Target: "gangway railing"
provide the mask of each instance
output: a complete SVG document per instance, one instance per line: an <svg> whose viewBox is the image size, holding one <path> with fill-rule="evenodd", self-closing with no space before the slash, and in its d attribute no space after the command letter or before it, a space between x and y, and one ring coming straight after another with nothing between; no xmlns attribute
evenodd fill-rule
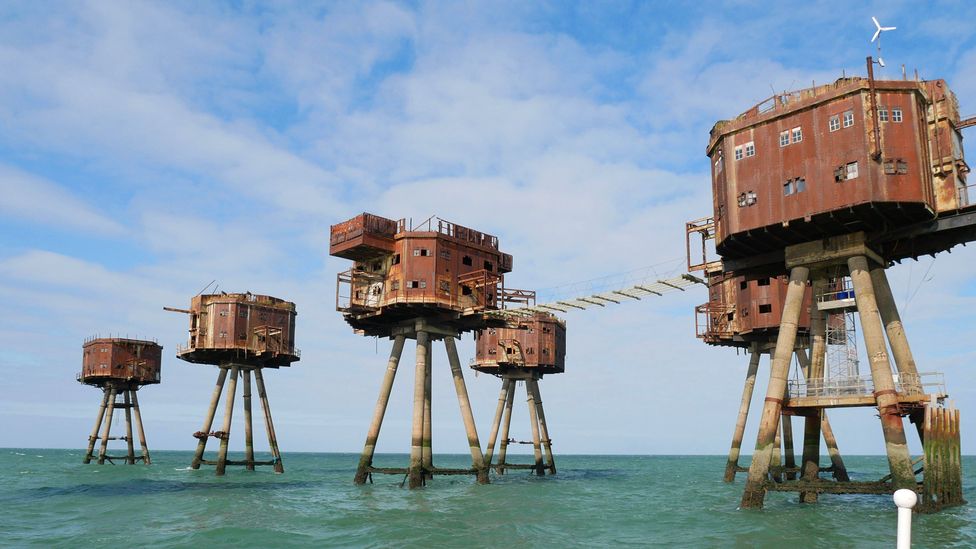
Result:
<svg viewBox="0 0 976 549"><path fill-rule="evenodd" d="M800 379L793 379L788 381L788 393L790 398L815 397L827 397L831 398L842 397L869 396L873 394L875 389L873 379L869 376L856 375L836 378L808 381ZM941 397L947 395L943 372L925 372L916 374L893 374L897 393L910 396L925 394L931 394Z"/></svg>

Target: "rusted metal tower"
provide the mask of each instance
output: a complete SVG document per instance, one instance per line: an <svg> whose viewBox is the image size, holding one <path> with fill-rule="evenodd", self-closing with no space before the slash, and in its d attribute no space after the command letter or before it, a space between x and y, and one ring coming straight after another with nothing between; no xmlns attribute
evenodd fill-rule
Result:
<svg viewBox="0 0 976 549"><path fill-rule="evenodd" d="M136 392L144 385L160 383L162 347L154 341L137 340L124 338L94 338L84 341L82 371L77 375L78 382L102 388L103 398L89 441L84 460L86 464L93 460L96 442L102 440L96 461L101 465L107 460L114 465L114 459L123 460L128 464L134 464L138 459L148 466L151 462ZM114 413L118 409L125 409L126 435L112 438L110 431ZM123 456L111 456L107 454L109 440L124 440L127 444L127 454ZM142 456L135 456L132 425L133 414L138 432ZM104 430L98 434L104 421ZM123 401L117 401L120 393Z"/></svg>
<svg viewBox="0 0 976 549"><path fill-rule="evenodd" d="M708 345L737 348L750 356L744 387L723 479L733 483L737 472L747 472L748 468L739 464L742 441L747 423L757 375L763 354L772 356L779 330L787 288L787 278L762 276L749 278L724 271L721 259L714 259L714 250L708 250L714 243L715 229L714 218L708 217L686 223L686 238L689 271L701 271L708 282L710 301L696 308L696 335ZM770 471L773 478L794 480L799 470L796 465L792 419L794 415L790 410L783 410L775 439ZM810 319L812 292L808 290L804 296L802 305L807 314L800 316L794 352L798 369L804 376L809 375ZM831 472L838 481L848 481L849 477L825 411L820 418L822 432L831 460L831 466L820 468L820 472ZM692 243L697 238L701 244L700 257L693 250Z"/></svg>
<svg viewBox="0 0 976 549"><path fill-rule="evenodd" d="M526 318L512 319L510 326L502 328L488 328L476 333L476 355L470 366L477 371L491 374L502 379L502 388L489 437L485 458L486 465L491 468L495 445L500 431L501 439L497 465L493 466L498 473L504 474L505 469L532 469L539 475L544 475L546 470L555 475L556 469L538 382L545 374L556 374L565 372L565 322L549 313L537 312ZM535 461L531 464L511 464L506 462L507 448L510 443L521 443L509 437L516 386L520 381L525 384Z"/></svg>
<svg viewBox="0 0 976 549"><path fill-rule="evenodd" d="M410 489L419 487L436 474L474 474L480 483L488 483L488 469L481 448L454 340L466 332L505 325L504 319L486 314L513 304L527 304L535 298L533 292L505 289L503 276L512 269L512 257L499 251L497 238L432 216L418 226L365 213L331 227L331 255L353 260L353 267L337 276L337 309L354 329L362 335L392 338L394 343L355 479L356 484L365 483L375 473L408 474ZM443 340L446 350L472 457L472 469L448 469L434 467L431 449L431 341ZM406 338L416 340L413 423L410 461L408 468L378 468L373 466L373 456Z"/></svg>
<svg viewBox="0 0 976 549"><path fill-rule="evenodd" d="M227 465L241 465L251 471L258 465L271 465L276 473L284 473L263 376L263 369L289 366L300 359L300 351L295 346L295 304L270 296L248 293L201 294L193 298L189 309L164 308L170 311L186 313L190 317L189 340L187 345L178 347L177 357L188 362L216 365L219 369L216 385L202 428L192 436L199 440L191 465L192 469L199 469L201 464L216 465L216 475L223 475ZM263 411L272 459L268 461L255 461L252 432L251 399L251 378L253 374ZM230 461L227 457L238 377L243 381L243 403L245 438L245 457L243 461ZM211 431L220 398L229 373L229 385L226 397L222 429L218 431ZM209 437L219 438L220 444L216 460L205 460L204 455Z"/></svg>
<svg viewBox="0 0 976 549"><path fill-rule="evenodd" d="M817 493L889 493L901 487L920 491L925 511L962 503L958 447L958 411L944 405L945 389L938 383L926 383L941 374L919 374L884 271L893 262L939 252L976 238L976 208L970 206L957 103L944 81L878 81L873 78L873 61L867 58L868 78L843 78L831 84L774 96L732 120L719 122L713 127L707 153L712 162L714 241L725 274L750 278L788 276L759 431L742 502L744 508L761 507L767 490L799 491L802 501L814 501ZM820 418L827 407L876 406L881 420L891 474L875 482L830 482L819 479ZM828 311L856 310L870 364L870 378L842 384L824 383ZM801 479L778 482L770 476L779 419L784 412L807 417ZM813 306L809 308L810 355L806 378L787 383L788 370L801 333L805 297L812 291ZM907 416L916 424L926 454L914 462L909 454L902 419ZM884 336L896 364L893 372ZM914 468L921 461L921 483ZM853 288L842 287L847 276Z"/></svg>

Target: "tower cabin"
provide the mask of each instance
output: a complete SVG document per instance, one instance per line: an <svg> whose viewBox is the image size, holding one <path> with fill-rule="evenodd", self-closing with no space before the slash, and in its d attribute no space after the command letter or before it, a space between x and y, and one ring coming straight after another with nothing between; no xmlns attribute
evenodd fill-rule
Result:
<svg viewBox="0 0 976 549"><path fill-rule="evenodd" d="M198 295L191 299L190 310L177 310L190 316L189 338L187 346L179 346L177 353L178 358L192 363L219 364L231 363L273 368L288 366L293 362L300 360L300 352L295 346L295 304L278 298L247 293L226 293Z"/></svg>
<svg viewBox="0 0 976 549"><path fill-rule="evenodd" d="M88 445L83 462L87 464L96 459L99 464L121 460L128 464L133 464L139 460L148 465L151 461L140 412L137 392L142 386L160 383L162 347L154 341L139 340L124 338L91 338L83 343L82 370L77 376L78 382L100 388L104 392L95 423L88 440ZM125 412L125 436L111 436L111 428L116 410ZM111 456L107 453L109 440L124 440L128 446L126 455ZM135 455L133 431L133 415L142 451L139 457ZM100 442L100 448L96 454L95 446Z"/></svg>
<svg viewBox="0 0 976 549"><path fill-rule="evenodd" d="M518 370L534 372L538 375L563 373L565 369L566 326L564 321L549 313L535 313L532 317L515 321L516 326L487 328L476 333L476 355L471 367L477 371L500 376L511 370Z"/></svg>
<svg viewBox="0 0 976 549"><path fill-rule="evenodd" d="M94 338L85 341L83 345L83 356L82 369L77 378L79 382L89 385L103 387L111 383L123 385L141 386L160 383L162 347L157 342L122 338Z"/></svg>
<svg viewBox="0 0 976 549"><path fill-rule="evenodd" d="M726 262L726 268L738 268L734 260L783 249L787 245L862 231L873 246L892 260L940 251L967 239L904 238L894 242L891 230L955 214L971 207L966 180L969 168L964 159L957 100L944 81L889 80L855 77L839 79L833 83L775 96L755 106L731 120L720 121L712 128L707 149L712 171L716 249Z"/></svg>
<svg viewBox="0 0 976 549"><path fill-rule="evenodd" d="M485 314L511 303L526 303L531 296L530 292L504 289L504 274L512 270L512 256L501 252L496 237L437 218L430 218L418 226L409 226L405 219L395 221L364 212L350 220L331 226L330 255L355 261L353 267L337 276L337 308L352 327L366 335L389 336L395 326L421 318L462 332L477 329L489 324L502 325L502 321Z"/></svg>

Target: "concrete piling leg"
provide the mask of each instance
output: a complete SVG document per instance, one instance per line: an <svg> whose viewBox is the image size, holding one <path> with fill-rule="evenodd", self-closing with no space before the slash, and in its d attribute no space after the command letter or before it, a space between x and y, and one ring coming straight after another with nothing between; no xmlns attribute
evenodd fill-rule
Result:
<svg viewBox="0 0 976 549"><path fill-rule="evenodd" d="M274 463L274 469L275 473L280 474L284 472L281 454L278 446L276 432L274 426L266 389L261 368L255 368L254 374L259 396L265 419L266 428L270 449Z"/></svg>
<svg viewBox="0 0 976 549"><path fill-rule="evenodd" d="M205 450L216 412L227 375L228 368L220 368L215 388L213 392L207 415L201 429L201 435L190 467L195 470L199 469L202 462Z"/></svg>
<svg viewBox="0 0 976 549"><path fill-rule="evenodd" d="M83 461L84 464L89 464L92 459L95 445L99 438L99 430L104 419L109 399L110 389L106 387L103 390L103 397L93 429L89 438L88 445L85 457Z"/></svg>
<svg viewBox="0 0 976 549"><path fill-rule="evenodd" d="M531 386L532 380L525 380L525 386L532 434L534 457L534 464L533 468L537 476L543 476L545 473L545 468L543 464L538 416L534 393Z"/></svg>
<svg viewBox="0 0 976 549"><path fill-rule="evenodd" d="M423 461L423 436L425 399L426 391L426 368L427 348L429 344L428 333L419 329L416 333L416 340L414 394L414 404L412 420L412 437L410 461L408 472L409 482L409 488L414 489L424 485Z"/></svg>
<svg viewBox="0 0 976 549"><path fill-rule="evenodd" d="M854 256L847 261L855 292L855 298L874 385L874 392L881 421L892 480L892 484L895 489L906 488L915 490L916 482L912 467L902 420L898 407L899 401L885 344L884 335L867 260L865 256Z"/></svg>
<svg viewBox="0 0 976 549"><path fill-rule="evenodd" d="M242 397L243 403L245 442L245 469L251 471L255 470L254 461L253 427L252 418L252 413L251 374L250 370L246 369L242 371L243 391Z"/></svg>
<svg viewBox="0 0 976 549"><path fill-rule="evenodd" d="M738 461L739 455L755 385L757 372L761 356L757 346L753 345L751 351L750 362L748 368L741 401L723 480L728 483L733 482L738 468Z"/></svg>
<svg viewBox="0 0 976 549"><path fill-rule="evenodd" d="M546 462L546 466L550 474L555 474L556 470L551 445L551 440L549 436L541 395L537 380L533 379L531 382L531 386L535 399L543 448L545 452Z"/></svg>
<svg viewBox="0 0 976 549"><path fill-rule="evenodd" d="M432 443L432 425L431 421L432 407L432 345L428 345L425 369L425 387L424 410L424 420L423 441L422 460L424 471L425 479L429 480L433 480Z"/></svg>
<svg viewBox="0 0 976 549"><path fill-rule="evenodd" d="M510 385L514 384L513 380L509 378L503 378L502 387L493 420L485 455L485 461L486 465L490 470L494 451L502 418L504 411Z"/></svg>
<svg viewBox="0 0 976 549"><path fill-rule="evenodd" d="M811 313L811 323L810 327L811 347L810 356L804 372L808 386L818 384L822 381L825 362L826 344L826 312L818 309L816 304L826 285L826 279L818 276L813 283L814 304ZM823 421L823 411L819 409L809 412L804 418L804 429L803 450L801 466L801 480L808 482L819 480L820 441L821 437L821 425ZM800 503L816 503L818 499L818 493L814 491L800 492Z"/></svg>
<svg viewBox="0 0 976 549"><path fill-rule="evenodd" d="M141 447L143 463L147 465L151 464L151 460L148 448L138 400L137 395L137 390L133 389L131 392L133 413L134 415L138 434Z"/></svg>
<svg viewBox="0 0 976 549"><path fill-rule="evenodd" d="M453 336L444 339L461 413L466 431L472 459L472 465L476 472L478 484L485 484L489 482L488 473L477 432L476 426L464 380L459 358Z"/></svg>
<svg viewBox="0 0 976 549"><path fill-rule="evenodd" d="M792 421L792 415L782 414L782 434L784 458L784 466L785 468L784 475L787 480L796 480L796 466L793 434Z"/></svg>
<svg viewBox="0 0 976 549"><path fill-rule="evenodd" d="M884 268L873 264L870 269L871 279L874 288L876 301L885 330L895 364L903 385L915 383L917 390L922 391L916 363L913 356ZM916 412L909 415L910 420L916 427L920 439L924 441L924 413Z"/></svg>
<svg viewBox="0 0 976 549"><path fill-rule="evenodd" d="M405 341L405 336L399 334L395 339L384 378L381 384L380 392L369 429L354 481L358 485L364 484L368 477L376 445L389 400Z"/></svg>
<svg viewBox="0 0 976 549"><path fill-rule="evenodd" d="M776 433L774 439L772 454L771 458L770 473L771 478L776 482L782 482L783 479L781 470L782 464L781 454L782 448L782 437L783 427L781 422L777 427Z"/></svg>
<svg viewBox="0 0 976 549"><path fill-rule="evenodd" d="M239 373L239 368L236 364L231 366L230 371L230 380L227 393L225 397L225 408L222 431L216 466L216 475L221 476L225 474L227 457L234 405L236 393L237 381Z"/></svg>
<svg viewBox="0 0 976 549"><path fill-rule="evenodd" d="M98 464L104 464L106 458L108 441L109 440L111 424L114 416L115 404L117 394L117 390L113 387L109 391L108 407L106 413L105 425L102 437L98 460Z"/></svg>
<svg viewBox="0 0 976 549"><path fill-rule="evenodd" d="M775 437L782 408L782 399L787 387L787 378L794 348L803 299L810 268L800 266L792 268L779 332L771 366L770 380L768 385L756 443L741 504L741 508L762 508L766 490L764 486L768 475Z"/></svg>
<svg viewBox="0 0 976 549"><path fill-rule="evenodd" d="M127 447L126 464L135 464L135 458L132 424L131 404L130 391L126 388L123 392L125 407L126 437Z"/></svg>
<svg viewBox="0 0 976 549"><path fill-rule="evenodd" d="M821 429L831 462L833 471L832 475L835 480L843 482L849 482L850 478L845 465L838 448L837 443L825 410L822 414Z"/></svg>
<svg viewBox="0 0 976 549"><path fill-rule="evenodd" d="M514 380L510 380L509 390L506 399L505 409L501 427L502 428L498 462L499 466L495 471L499 474L504 474L505 470L504 466L506 461L507 449L509 439L512 413L517 382Z"/></svg>

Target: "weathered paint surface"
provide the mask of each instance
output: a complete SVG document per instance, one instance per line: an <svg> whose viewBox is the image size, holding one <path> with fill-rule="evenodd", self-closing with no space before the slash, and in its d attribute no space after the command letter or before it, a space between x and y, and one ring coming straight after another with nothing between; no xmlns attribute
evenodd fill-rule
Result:
<svg viewBox="0 0 976 549"><path fill-rule="evenodd" d="M510 369L529 369L542 374L565 372L566 334L565 322L551 314L545 313L535 313L531 318L517 320L518 326L499 328L488 328L475 333L476 349L475 360L471 367L476 370L487 373L501 374Z"/></svg>
<svg viewBox="0 0 976 549"><path fill-rule="evenodd" d="M211 364L234 363L267 367L288 366L299 359L299 352L295 346L295 304L270 296L242 293L226 294L202 294L193 298L189 312L190 319L189 338L187 346L178 350L178 357L189 362Z"/></svg>
<svg viewBox="0 0 976 549"><path fill-rule="evenodd" d="M83 355L82 370L78 377L80 382L91 385L102 386L109 382L124 382L128 384L142 385L159 383L161 378L161 360L162 346L152 341L118 338L98 338L86 341L83 346Z"/></svg>
<svg viewBox="0 0 976 549"><path fill-rule="evenodd" d="M726 258L746 256L761 251L782 248L785 244L860 230L873 230L916 222L969 205L965 192L965 163L958 129L959 117L954 95L942 81L875 81L880 123L877 134L881 143L875 144L875 129L868 78L842 78L834 83L776 96L732 120L719 122L713 129L708 149L712 170L716 248Z"/></svg>

